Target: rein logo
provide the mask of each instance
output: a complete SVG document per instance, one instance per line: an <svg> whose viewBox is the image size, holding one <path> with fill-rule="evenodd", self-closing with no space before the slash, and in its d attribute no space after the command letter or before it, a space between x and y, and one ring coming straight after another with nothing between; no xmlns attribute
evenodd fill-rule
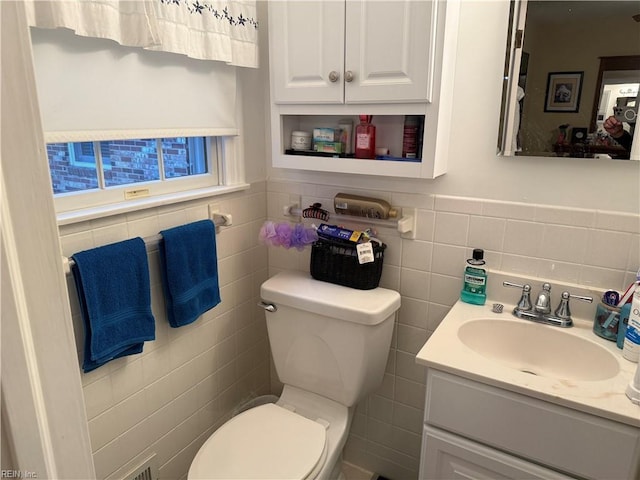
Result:
<svg viewBox="0 0 640 480"><path fill-rule="evenodd" d="M26 479L34 479L38 478L37 472L30 471L14 470L6 470L2 469L4 470L0 470L0 478Z"/></svg>

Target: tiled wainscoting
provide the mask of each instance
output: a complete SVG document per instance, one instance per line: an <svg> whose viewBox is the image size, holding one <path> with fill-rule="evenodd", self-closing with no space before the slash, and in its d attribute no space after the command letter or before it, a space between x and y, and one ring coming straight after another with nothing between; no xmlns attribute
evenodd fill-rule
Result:
<svg viewBox="0 0 640 480"><path fill-rule="evenodd" d="M416 240L402 239L394 229L378 227L379 237L387 244L381 286L398 290L403 295L383 386L358 407L345 453L346 461L395 480L417 479L419 461L425 385L424 368L415 364L414 356L458 298L465 261L474 247L485 248L488 267L515 274L603 288L624 289L634 278L640 263L640 216L599 211L558 208L548 206L429 195L420 195L374 191L358 191L316 184L269 181L267 201L270 220L284 220L281 207L300 197L302 209L317 201L332 212L334 194L344 192L367 195L388 200L393 206L418 208ZM310 249L302 251L271 248L269 252L269 274L285 269L308 270ZM366 222L359 225L340 222L354 227L365 227ZM273 391L278 388L272 375ZM329 223L339 222L333 217Z"/></svg>
<svg viewBox="0 0 640 480"><path fill-rule="evenodd" d="M263 311L256 306L260 285L267 277L283 269L308 270L310 249L266 248L258 243L258 232L265 219L285 221L281 208L297 198L303 208L317 201L330 210L335 194L346 189L306 183L272 181L254 184L248 191L60 227L63 255L137 236L153 236L163 229L207 218L209 203L233 215L233 226L221 229L217 237L222 303L190 326L170 329L165 317L157 250L149 253L153 310L156 318L156 341L146 343L143 354L118 359L82 377L90 433L98 479L119 479L155 452L161 479L184 479L193 456L205 439L243 403L259 395L279 393L280 386L271 366ZM417 479L423 411L425 371L413 361L416 353L458 298L464 262L473 247L485 248L488 267L518 274L591 286L622 289L631 281L640 265L640 218L634 215L452 197L352 190L347 191L386 199L395 206L417 208L416 239L404 239L392 228L378 228L379 236L387 245L381 286L398 290L403 297L382 387L358 407L345 453L345 461L394 480ZM72 276L67 277L80 358L83 332Z"/></svg>
<svg viewBox="0 0 640 480"><path fill-rule="evenodd" d="M190 325L175 329L169 327L164 310L157 249L149 253L153 313L156 319L156 341L146 343L142 354L118 359L82 376L83 387L96 472L99 479L120 478L155 451L161 479L183 479L194 455L206 438L244 402L256 396L269 393L269 351L263 311L256 306L260 285L267 277L267 249L258 244L258 231L265 218L265 184L260 182L247 191L61 227L60 232L64 255L69 256L78 251L138 236L147 237L156 235L160 230L207 218L209 204L218 205L219 211L233 214L233 226L217 231L217 246L222 303ZM83 329L73 279L69 274L68 282L79 355L82 359Z"/></svg>

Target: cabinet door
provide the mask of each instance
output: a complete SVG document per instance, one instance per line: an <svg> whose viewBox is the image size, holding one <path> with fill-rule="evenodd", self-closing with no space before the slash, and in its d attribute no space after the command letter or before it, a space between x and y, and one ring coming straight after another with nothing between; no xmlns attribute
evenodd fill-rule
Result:
<svg viewBox="0 0 640 480"><path fill-rule="evenodd" d="M511 479L567 480L571 478L559 473L482 445L432 427L426 426L423 433L423 441L419 480L459 479L474 480L498 479L502 480Z"/></svg>
<svg viewBox="0 0 640 480"><path fill-rule="evenodd" d="M343 103L344 95L343 73L344 69L344 38L345 4L341 1L286 1L270 0L268 5L269 27L269 44L272 94L274 103L303 103L338 104ZM332 71L337 75L332 77Z"/></svg>
<svg viewBox="0 0 640 480"><path fill-rule="evenodd" d="M435 0L394 0L390 1L348 0L346 6L345 91L345 103L359 103L420 102L431 101L434 62L436 9L439 2ZM354 78L349 83L349 74Z"/></svg>

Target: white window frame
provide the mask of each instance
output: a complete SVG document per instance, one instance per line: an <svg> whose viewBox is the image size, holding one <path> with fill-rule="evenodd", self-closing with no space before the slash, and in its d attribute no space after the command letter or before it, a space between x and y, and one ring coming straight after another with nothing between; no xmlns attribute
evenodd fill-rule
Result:
<svg viewBox="0 0 640 480"><path fill-rule="evenodd" d="M97 218L201 198L248 189L250 186L244 182L244 170L237 168L238 157L236 136L213 136L208 138L206 146L208 173L109 187L100 190L96 189L58 194L53 197L59 225L65 225ZM127 200L124 195L133 191L143 192L139 195ZM167 135L163 133L162 138L187 135Z"/></svg>

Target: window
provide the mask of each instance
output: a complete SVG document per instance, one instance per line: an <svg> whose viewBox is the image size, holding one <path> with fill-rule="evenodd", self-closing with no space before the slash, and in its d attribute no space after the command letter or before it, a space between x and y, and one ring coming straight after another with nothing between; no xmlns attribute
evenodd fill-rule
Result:
<svg viewBox="0 0 640 480"><path fill-rule="evenodd" d="M129 200L135 198L171 193L218 185L218 161L219 137L170 137L172 138L129 139L89 142L47 143L47 152L52 184L58 211L73 210Z"/></svg>

